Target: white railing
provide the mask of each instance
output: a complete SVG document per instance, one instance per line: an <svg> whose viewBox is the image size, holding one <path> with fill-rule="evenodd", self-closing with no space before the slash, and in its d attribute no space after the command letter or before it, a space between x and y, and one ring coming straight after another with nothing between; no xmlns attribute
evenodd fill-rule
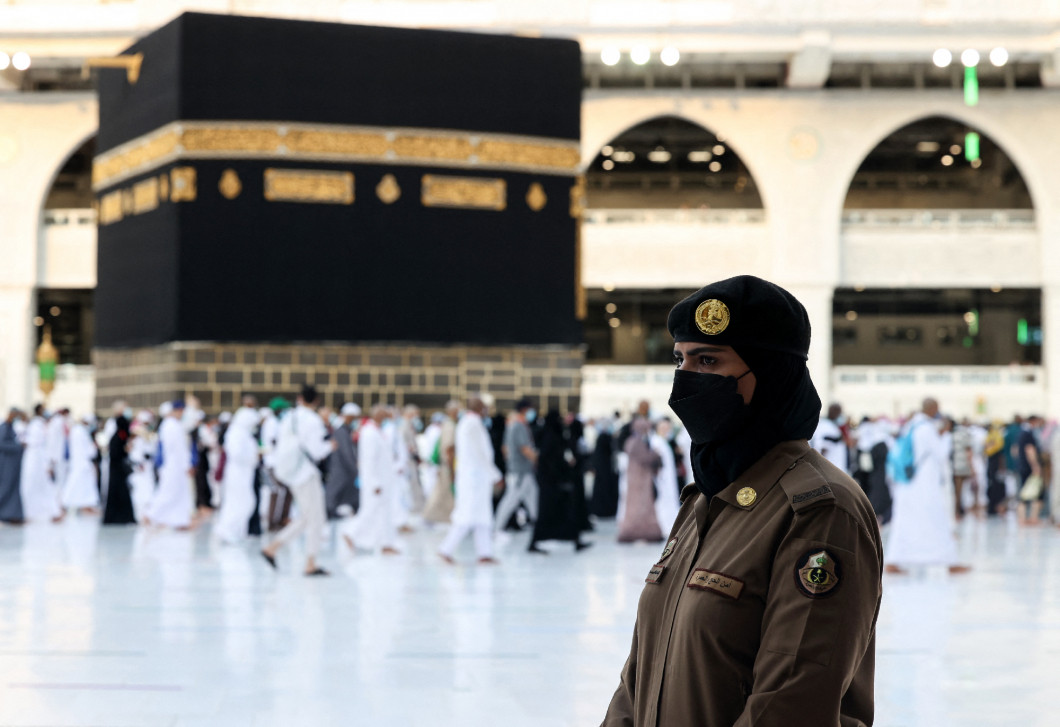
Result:
<svg viewBox="0 0 1060 727"><path fill-rule="evenodd" d="M46 226L96 226L96 211L90 208L75 208L73 209L45 209L43 215L43 221Z"/></svg>
<svg viewBox="0 0 1060 727"><path fill-rule="evenodd" d="M843 227L890 228L951 229L977 228L982 229L1030 229L1036 226L1034 210L1028 209L849 209L842 212Z"/></svg>
<svg viewBox="0 0 1060 727"><path fill-rule="evenodd" d="M835 366L831 373L831 391L826 394L830 400L840 402L850 416L879 415L902 417L919 408L923 399L930 396L938 400L944 412L955 417L1007 417L1017 413L1046 413L1047 386L1044 368L1036 366ZM647 400L657 414L672 416L667 403L673 382L673 367L669 365L644 366L637 365L588 364L582 368L581 407L585 415L598 416L618 411L629 414L641 400ZM818 382L822 397L826 396L822 382Z"/></svg>
<svg viewBox="0 0 1060 727"><path fill-rule="evenodd" d="M760 225L766 222L766 211L762 209L595 209L586 211L584 221L589 224L656 224L660 223L706 225Z"/></svg>
<svg viewBox="0 0 1060 727"><path fill-rule="evenodd" d="M982 366L952 367L944 366L836 366L833 370L833 381L838 385L863 385L879 387L929 386L936 387L963 386L1021 386L1038 387L1044 385L1044 369L1037 366L1006 366L1002 367Z"/></svg>
<svg viewBox="0 0 1060 727"><path fill-rule="evenodd" d="M835 366L832 372L831 398L840 403L849 414L856 417L881 414L896 417L903 417L920 408L923 399L929 397L936 399L945 413L956 418L967 416L974 419L1007 418L1014 414L1047 413L1046 406L1048 390L1044 368L1036 366Z"/></svg>

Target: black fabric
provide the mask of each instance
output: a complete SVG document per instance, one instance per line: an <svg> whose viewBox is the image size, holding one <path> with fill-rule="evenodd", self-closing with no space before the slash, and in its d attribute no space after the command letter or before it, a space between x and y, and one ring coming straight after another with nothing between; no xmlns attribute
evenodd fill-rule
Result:
<svg viewBox="0 0 1060 727"><path fill-rule="evenodd" d="M126 448L130 435L130 422L125 416L119 416L116 420L117 429L108 444L109 465L108 489L102 524L132 524L136 522L128 481L131 469Z"/></svg>
<svg viewBox="0 0 1060 727"><path fill-rule="evenodd" d="M575 317L575 220L570 214L571 176L491 170L359 163L233 159L184 159L178 163L196 170L196 198L130 216L99 228L95 343L106 349L185 341L401 341L498 344L580 344L581 328ZM130 86L121 71L100 70L100 154L176 120L293 122L477 131L574 140L580 139L581 53L576 41L386 28L187 13L139 41L129 51L145 53L140 80ZM268 167L352 171L356 198L349 206L265 201L263 173ZM421 202L422 177L427 174L501 178L507 185L507 208L499 211L425 207ZM243 189L236 199L225 199L217 187L226 168L237 172ZM377 198L376 187L385 174L393 174L402 192L389 206ZM548 203L535 213L524 200L532 183L541 184ZM122 190L147 177L143 175L120 182ZM172 165L151 171L150 176L167 174Z"/></svg>
<svg viewBox="0 0 1060 727"><path fill-rule="evenodd" d="M195 202L162 204L158 209L99 228L96 346L108 348L175 341L417 341L447 343L547 344L581 342L581 328L575 317L575 221L568 213L570 178L461 170L432 170L464 176L502 176L507 180L510 205L504 212L423 207L419 201L424 168L394 166L313 164L316 169L352 169L355 176L355 204L337 205L266 202L263 196L265 167L286 165L252 160L197 160L198 194ZM378 200L374 188L385 174L394 174L403 191L401 199L389 206ZM224 199L216 185L226 167L237 169L244 189L235 200ZM537 213L522 202L532 182L541 184L551 202Z"/></svg>
<svg viewBox="0 0 1060 727"><path fill-rule="evenodd" d="M702 444L718 441L743 424L750 412L738 390L739 379L747 375L749 370L738 377L688 371L678 369L675 373L669 405L681 420L694 443Z"/></svg>
<svg viewBox="0 0 1060 727"><path fill-rule="evenodd" d="M605 431L598 435L590 466L594 473L593 488L590 504L590 511L594 516L602 518L616 518L619 495L618 482L618 476L614 466L614 438L612 434Z"/></svg>
<svg viewBox="0 0 1060 727"><path fill-rule="evenodd" d="M748 346L800 356L803 360L807 358L811 333L808 315L800 302L782 287L753 276L743 275L710 284L678 303L671 311L668 318L668 328L675 342L696 342L737 347ZM729 316L727 324L716 333L706 333L696 324L696 311L707 300L718 300L727 308Z"/></svg>
<svg viewBox="0 0 1060 727"><path fill-rule="evenodd" d="M209 450L203 445L199 435L198 427L193 434L193 446L197 449L198 453L194 476L196 495L196 509L212 509L212 493L209 483L209 477L210 467L208 457Z"/></svg>
<svg viewBox="0 0 1060 727"><path fill-rule="evenodd" d="M545 540L559 540L578 541L580 528L573 494L575 477L575 470L567 460L568 441L563 430L563 424L557 411L550 411L545 418L540 437L537 476L539 488L539 499L538 518L533 530L532 543Z"/></svg>
<svg viewBox="0 0 1060 727"><path fill-rule="evenodd" d="M574 419L568 426L565 432L568 450L572 454L574 461L572 468L573 489L572 493L574 517L580 531L592 531L593 527L589 517L589 510L588 503L585 493L585 477L588 461L588 454L583 450L582 443L584 435L584 426L580 420Z"/></svg>
<svg viewBox="0 0 1060 727"><path fill-rule="evenodd" d="M869 451L873 462L873 470L868 475L868 497L881 525L889 522L892 514L892 499L889 487L886 480L886 461L888 454L887 443L879 442Z"/></svg>
<svg viewBox="0 0 1060 727"><path fill-rule="evenodd" d="M173 120L263 120L454 129L580 139L581 51L577 41L443 31L374 27L280 19L185 13L131 46L125 53L145 53L139 81L131 86L120 71L100 71L100 131L97 144L101 153Z"/></svg>
<svg viewBox="0 0 1060 727"><path fill-rule="evenodd" d="M252 537L260 536L263 534L260 515L261 493L264 475L262 466L255 469L254 486L255 503L254 508L248 522L247 534Z"/></svg>

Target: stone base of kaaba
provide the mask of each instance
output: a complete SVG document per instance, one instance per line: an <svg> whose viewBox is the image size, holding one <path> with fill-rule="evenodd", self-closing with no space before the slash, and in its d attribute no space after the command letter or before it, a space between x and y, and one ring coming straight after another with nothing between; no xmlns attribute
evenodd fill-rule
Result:
<svg viewBox="0 0 1060 727"><path fill-rule="evenodd" d="M238 407L242 394L254 394L262 406L275 396L284 396L292 401L302 385L312 383L321 393L325 404L334 408L350 400L364 407L379 402L400 405L413 403L428 411L441 409L449 399L463 399L472 391L492 394L500 411L508 411L520 396L531 396L540 410L578 411L584 349L570 346L479 346L408 344L238 343L180 342L155 346L126 349L96 349L93 353L96 372L96 410L107 413L113 400L124 399L132 408L156 407L163 401L195 395L209 414Z"/></svg>

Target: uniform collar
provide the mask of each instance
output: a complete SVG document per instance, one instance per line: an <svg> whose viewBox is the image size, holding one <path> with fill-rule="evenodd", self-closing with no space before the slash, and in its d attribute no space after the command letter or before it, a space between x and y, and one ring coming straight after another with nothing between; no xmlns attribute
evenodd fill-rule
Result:
<svg viewBox="0 0 1060 727"><path fill-rule="evenodd" d="M741 510L752 510L760 503L779 481L782 475L794 466L796 462L806 455L810 448L806 440L794 440L778 443L734 481L714 497L726 504ZM704 532L710 503L705 496L700 496L696 501L694 506L700 534ZM747 486L755 490L755 500L746 506L738 503L737 494Z"/></svg>

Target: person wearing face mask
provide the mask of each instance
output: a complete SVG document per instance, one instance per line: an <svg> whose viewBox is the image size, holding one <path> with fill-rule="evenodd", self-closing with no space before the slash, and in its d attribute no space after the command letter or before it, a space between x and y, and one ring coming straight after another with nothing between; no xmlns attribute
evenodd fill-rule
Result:
<svg viewBox="0 0 1060 727"><path fill-rule="evenodd" d="M822 725L867 726L873 724L875 628L882 592L882 547L876 519L867 498L854 481L807 445L818 423L820 404L806 365L810 339L809 319L803 306L787 291L758 277L740 276L709 285L674 306L668 320L677 367L670 404L692 437L691 463L696 483L684 487L680 512L657 563L650 568L639 604L632 648L602 725L610 726L696 725L818 727Z"/></svg>

